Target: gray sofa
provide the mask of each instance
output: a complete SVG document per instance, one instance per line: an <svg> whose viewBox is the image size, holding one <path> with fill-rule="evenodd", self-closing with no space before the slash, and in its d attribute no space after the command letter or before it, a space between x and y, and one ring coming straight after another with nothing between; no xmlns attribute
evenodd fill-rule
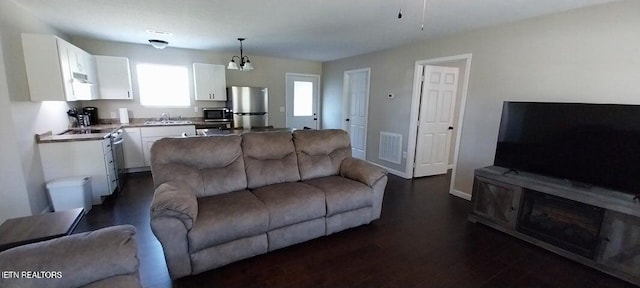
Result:
<svg viewBox="0 0 640 288"><path fill-rule="evenodd" d="M56 288L85 287L89 288L108 287L141 287L138 271L139 263L137 256L137 245L134 237L136 230L132 225L123 225L110 227L90 232L76 234L41 242L15 247L0 253L0 271L4 273L9 272L17 272L0 277L0 287L6 288L11 287L43 287Z"/></svg>
<svg viewBox="0 0 640 288"><path fill-rule="evenodd" d="M200 273L232 262L371 222L380 217L384 190L387 182L387 173L383 169L352 157L349 137L344 130L299 130L292 132L247 133L242 135L160 139L151 147L151 169L156 190L151 208L151 228L162 245L171 279Z"/></svg>

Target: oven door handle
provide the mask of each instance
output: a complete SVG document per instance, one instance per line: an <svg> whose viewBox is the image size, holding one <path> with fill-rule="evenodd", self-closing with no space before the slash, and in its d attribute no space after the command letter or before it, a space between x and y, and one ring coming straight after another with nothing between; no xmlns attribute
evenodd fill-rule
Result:
<svg viewBox="0 0 640 288"><path fill-rule="evenodd" d="M114 142L113 141L113 145L118 145L123 143L124 142L124 138L120 138L120 139Z"/></svg>

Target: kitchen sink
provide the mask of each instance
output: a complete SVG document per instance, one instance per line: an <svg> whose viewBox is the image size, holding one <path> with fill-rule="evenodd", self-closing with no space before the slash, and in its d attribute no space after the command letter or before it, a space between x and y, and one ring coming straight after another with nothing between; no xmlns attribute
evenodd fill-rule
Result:
<svg viewBox="0 0 640 288"><path fill-rule="evenodd" d="M190 120L149 120L151 121L146 121L145 120L144 125L177 125L188 124L192 124L194 123Z"/></svg>

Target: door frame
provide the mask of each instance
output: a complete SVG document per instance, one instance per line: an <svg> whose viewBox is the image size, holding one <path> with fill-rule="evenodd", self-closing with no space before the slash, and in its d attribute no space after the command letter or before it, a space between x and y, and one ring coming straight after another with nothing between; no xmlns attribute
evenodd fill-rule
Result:
<svg viewBox="0 0 640 288"><path fill-rule="evenodd" d="M460 108L458 114L458 120L456 130L456 140L454 144L454 150L452 174L449 189L449 193L456 196L467 200L471 200L471 195L454 189L454 185L455 181L463 123L469 82L472 54L464 54L424 60L420 60L415 62L413 91L412 96L409 129L408 145L406 163L406 168L405 172L408 178L413 178L414 172L414 164L416 151L417 139L419 105L421 100L422 74L425 65L441 65L447 63L461 60L465 61L465 73L463 81L462 91L458 91L458 96L456 102L460 101Z"/></svg>
<svg viewBox="0 0 640 288"><path fill-rule="evenodd" d="M343 94L342 125L342 129L349 132L347 122L345 121L349 116L349 107L348 87L347 83L349 83L350 74L354 73L363 72L367 72L367 92L365 104L366 110L366 115L365 120L366 126L364 130L364 148L363 146L364 153L364 157L365 161L367 157L367 148L368 126L369 106L369 102L371 86L371 67L351 70L347 70L343 72Z"/></svg>
<svg viewBox="0 0 640 288"><path fill-rule="evenodd" d="M315 129L320 129L321 118L320 117L320 108L319 104L321 103L321 98L320 100L321 94L321 76L317 74L313 74L295 73L286 72L285 75L285 127L289 127L289 120L288 113L289 109L293 109L292 104L293 104L288 96L288 78L294 76L309 77L316 78L317 82L317 87L316 92L317 94L315 106L317 110L315 111L317 120L316 121L316 125Z"/></svg>

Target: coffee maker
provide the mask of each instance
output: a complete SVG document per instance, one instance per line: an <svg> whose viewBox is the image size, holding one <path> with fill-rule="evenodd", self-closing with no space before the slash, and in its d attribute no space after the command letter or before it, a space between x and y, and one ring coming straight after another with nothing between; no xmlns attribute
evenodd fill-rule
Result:
<svg viewBox="0 0 640 288"><path fill-rule="evenodd" d="M82 110L85 117L88 117L88 123L90 123L90 125L95 125L99 124L98 112L98 108L94 107L83 107Z"/></svg>

